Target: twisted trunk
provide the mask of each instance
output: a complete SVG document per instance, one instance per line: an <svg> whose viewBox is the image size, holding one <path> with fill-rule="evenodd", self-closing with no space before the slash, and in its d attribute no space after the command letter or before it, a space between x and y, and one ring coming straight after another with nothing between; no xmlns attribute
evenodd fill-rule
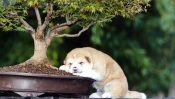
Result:
<svg viewBox="0 0 175 99"><path fill-rule="evenodd" d="M43 35L36 35L38 34L43 31L39 30L35 33L34 33L35 35L32 35L34 42L34 53L32 57L26 61L18 65L28 65L30 64L36 66L46 66L54 68L54 67L49 61L46 53L47 51L48 46L49 46L50 42L49 41L49 45L47 41L46 43L46 40Z"/></svg>

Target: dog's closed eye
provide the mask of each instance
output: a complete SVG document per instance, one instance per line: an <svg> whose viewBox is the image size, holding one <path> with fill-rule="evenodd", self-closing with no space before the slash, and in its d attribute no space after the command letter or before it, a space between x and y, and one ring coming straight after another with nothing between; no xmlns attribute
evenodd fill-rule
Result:
<svg viewBox="0 0 175 99"><path fill-rule="evenodd" d="M71 64L73 63L69 63L69 66L73 65Z"/></svg>
<svg viewBox="0 0 175 99"><path fill-rule="evenodd" d="M83 63L84 62L80 62L78 63L82 65Z"/></svg>

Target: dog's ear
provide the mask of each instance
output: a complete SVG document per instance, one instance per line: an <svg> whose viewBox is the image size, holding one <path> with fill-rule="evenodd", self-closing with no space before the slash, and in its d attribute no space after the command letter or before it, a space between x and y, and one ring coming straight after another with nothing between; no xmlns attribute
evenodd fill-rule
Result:
<svg viewBox="0 0 175 99"><path fill-rule="evenodd" d="M85 58L90 64L91 62L91 61L89 57L87 56L85 56Z"/></svg>

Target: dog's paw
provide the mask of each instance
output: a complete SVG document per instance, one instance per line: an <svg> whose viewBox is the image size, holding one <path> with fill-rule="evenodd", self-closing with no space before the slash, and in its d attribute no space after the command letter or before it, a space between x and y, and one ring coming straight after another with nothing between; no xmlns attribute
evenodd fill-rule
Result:
<svg viewBox="0 0 175 99"><path fill-rule="evenodd" d="M59 70L64 70L65 69L65 65L61 65L59 68Z"/></svg>
<svg viewBox="0 0 175 99"><path fill-rule="evenodd" d="M78 76L90 78L96 80L101 80L102 78L98 73L93 70L86 70L88 71L84 71Z"/></svg>
<svg viewBox="0 0 175 99"><path fill-rule="evenodd" d="M71 73L76 76L80 76L81 73Z"/></svg>
<svg viewBox="0 0 175 99"><path fill-rule="evenodd" d="M146 99L147 98L146 94L142 93L141 94L141 99Z"/></svg>
<svg viewBox="0 0 175 99"><path fill-rule="evenodd" d="M59 70L63 70L64 71L69 72L68 66L64 65L61 65L59 68Z"/></svg>
<svg viewBox="0 0 175 99"><path fill-rule="evenodd" d="M96 93L92 93L89 97L90 98L101 98L101 96L102 94L97 92Z"/></svg>
<svg viewBox="0 0 175 99"><path fill-rule="evenodd" d="M112 98L112 97L110 93L104 93L102 96L102 98Z"/></svg>
<svg viewBox="0 0 175 99"><path fill-rule="evenodd" d="M59 68L59 70L65 70L65 65L61 65Z"/></svg>

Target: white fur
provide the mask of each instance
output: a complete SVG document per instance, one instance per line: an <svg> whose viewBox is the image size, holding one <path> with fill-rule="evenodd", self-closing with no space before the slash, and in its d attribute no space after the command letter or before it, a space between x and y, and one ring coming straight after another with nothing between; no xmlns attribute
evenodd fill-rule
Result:
<svg viewBox="0 0 175 99"><path fill-rule="evenodd" d="M102 78L98 73L93 70L92 69L93 65L91 64L85 64L85 63L81 65L82 64L78 64L81 62L81 58L78 58L74 59L70 59L66 60L69 62L67 63L71 63L71 66L68 66L64 65L60 66L59 70L60 69L61 70L65 70L67 72L72 73L72 74L77 76L91 78L95 80L101 80ZM75 72L74 70L76 67L77 71ZM76 57L76 54L74 54L74 57Z"/></svg>
<svg viewBox="0 0 175 99"><path fill-rule="evenodd" d="M61 65L59 68L59 70L63 70L64 71L69 72L69 67L64 65Z"/></svg>
<svg viewBox="0 0 175 99"><path fill-rule="evenodd" d="M146 94L142 93L141 94L141 99L147 99L147 98Z"/></svg>
<svg viewBox="0 0 175 99"><path fill-rule="evenodd" d="M101 77L98 73L93 70L85 70L78 76L91 78L93 79L96 80L101 80L102 78Z"/></svg>
<svg viewBox="0 0 175 99"><path fill-rule="evenodd" d="M69 64L70 62L71 64L72 65L66 67L70 67L69 68L68 72L74 74L72 75L77 75L82 72L83 66L82 68L81 64L78 63L82 61L81 60L80 58L76 58L76 60L74 59L69 59L67 60ZM74 72L74 68L77 68L77 72ZM74 57L76 57L76 54L74 54Z"/></svg>
<svg viewBox="0 0 175 99"><path fill-rule="evenodd" d="M73 74L81 73L87 70L90 70L91 68L92 67L86 64L80 65L79 62L72 62L72 64L69 69L69 72ZM74 72L74 68L78 69L77 70L77 72Z"/></svg>
<svg viewBox="0 0 175 99"><path fill-rule="evenodd" d="M102 98L102 93L100 92L94 92L96 93L92 93L89 97L90 98Z"/></svg>
<svg viewBox="0 0 175 99"><path fill-rule="evenodd" d="M80 76L81 73L71 73L76 76Z"/></svg>
<svg viewBox="0 0 175 99"><path fill-rule="evenodd" d="M107 92L103 94L102 97L103 98L112 98L111 94Z"/></svg>

